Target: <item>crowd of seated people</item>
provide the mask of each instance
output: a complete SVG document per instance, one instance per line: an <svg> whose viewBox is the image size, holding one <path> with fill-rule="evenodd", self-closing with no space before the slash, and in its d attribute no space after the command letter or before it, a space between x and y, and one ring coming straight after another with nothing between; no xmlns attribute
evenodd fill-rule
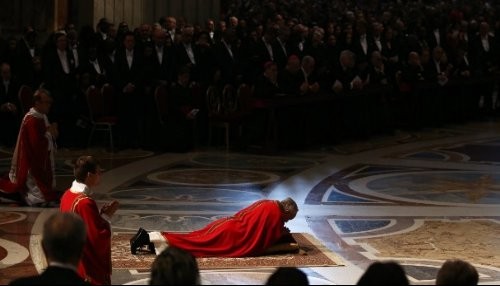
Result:
<svg viewBox="0 0 500 286"><path fill-rule="evenodd" d="M378 132L390 132L396 128L419 128L469 120L495 111L497 107L500 25L499 10L494 1L483 1L486 5L457 1L298 1L292 0L266 1L242 0L222 3L223 11L220 22L209 18L204 25L189 22L182 18L161 17L157 23L145 23L134 29L122 21L116 25L103 17L94 28L89 24L78 28L70 24L55 32L42 45L35 27L27 27L22 35L0 40L0 59L3 69L11 69L13 84L0 89L0 121L16 129L12 116L22 117L14 88L26 85L34 89L42 85L53 94L54 104L49 120L58 123L60 131L59 147L84 147L86 142L85 120L88 110L84 94L88 87L110 84L114 87L113 115L119 117L116 131L118 148L138 148L167 149L171 146L194 146L192 137L203 143L207 136L205 92L209 86L233 86L235 90L242 84L255 86L254 98L272 99L277 95L288 97L320 97L315 101L296 102L295 106L278 111L295 121L275 120L284 142L298 142L306 138L313 143L330 143L352 138L366 138ZM186 141L159 147L159 129L153 93L159 85L178 85L179 71L189 69L189 87L197 86L190 104L200 110L196 118L174 116L186 130L161 129L162 133L189 133L193 127L183 121L195 119L197 136L173 136L172 140ZM16 132L10 131L3 145L11 145ZM269 118L255 121L266 125L261 130L271 130ZM168 102L174 105L185 100L172 99Z"/></svg>

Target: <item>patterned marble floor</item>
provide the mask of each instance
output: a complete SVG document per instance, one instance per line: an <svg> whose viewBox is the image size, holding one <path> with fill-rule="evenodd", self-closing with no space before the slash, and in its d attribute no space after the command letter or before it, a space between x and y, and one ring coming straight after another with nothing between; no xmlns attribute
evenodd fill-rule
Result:
<svg viewBox="0 0 500 286"><path fill-rule="evenodd" d="M82 154L89 153L100 158L106 170L101 184L95 191L100 204L116 198L122 205L111 223L115 232L135 232L139 226L152 230L187 231L197 229L217 217L229 215L256 200L264 198L280 199L291 195L299 204L300 211L297 218L287 225L294 232L305 232L313 235L326 246L344 259L346 266L304 268L312 284L355 284L366 267L375 260L396 260L403 265L412 284L433 284L436 273L443 261L450 258L462 258L472 263L480 270L480 284L500 284L500 140L500 122L490 121L415 132L399 132L392 136L376 137L364 142L356 142L270 156L245 153L224 152L219 149L198 151L184 154L156 154L145 151L125 151L115 154L109 154L99 149L79 150L60 150L57 155L58 188L63 189L71 184L71 160ZM36 273L45 265L39 244L41 224L54 209L20 207L4 202L0 206L0 284L4 284L14 277ZM263 284L274 269L228 269L214 271L202 270L203 284ZM148 274L126 269L114 269L113 284L146 284ZM0 155L0 172L9 169L10 150L1 150Z"/></svg>

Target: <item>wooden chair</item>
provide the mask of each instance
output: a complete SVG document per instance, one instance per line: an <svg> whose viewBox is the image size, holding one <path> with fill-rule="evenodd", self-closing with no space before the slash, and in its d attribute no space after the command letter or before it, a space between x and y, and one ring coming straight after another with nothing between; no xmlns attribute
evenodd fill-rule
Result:
<svg viewBox="0 0 500 286"><path fill-rule="evenodd" d="M18 99L20 104L21 112L21 117L23 117L29 110L34 105L33 98L33 94L34 92L30 86L26 85L22 85L19 90L18 95Z"/></svg>
<svg viewBox="0 0 500 286"><path fill-rule="evenodd" d="M99 131L108 132L109 136L110 146L111 153L114 151L113 134L113 128L116 124L118 120L116 116L109 114L106 104L107 99L104 97L102 92L94 86L90 86L86 92L86 98L88 106L91 129L88 140L88 147L91 144L93 135L95 131Z"/></svg>
<svg viewBox="0 0 500 286"><path fill-rule="evenodd" d="M167 89L165 85L159 85L155 90L154 95L154 99L159 122L161 126L165 126L167 122L168 108Z"/></svg>
<svg viewBox="0 0 500 286"><path fill-rule="evenodd" d="M105 113L108 115L116 115L115 97L115 90L114 86L108 83L107 83L102 86L101 91L101 92L103 99L105 109Z"/></svg>
<svg viewBox="0 0 500 286"><path fill-rule="evenodd" d="M221 92L215 87L210 87L207 91L207 102L209 126L208 143L210 146L212 138L213 127L220 127L224 129L225 145L226 151L229 151L230 146L231 130L236 127L238 130L238 136L241 136L243 123L246 118L250 115L250 101L252 94L252 88L246 85L242 85L236 90L231 85L226 85Z"/></svg>

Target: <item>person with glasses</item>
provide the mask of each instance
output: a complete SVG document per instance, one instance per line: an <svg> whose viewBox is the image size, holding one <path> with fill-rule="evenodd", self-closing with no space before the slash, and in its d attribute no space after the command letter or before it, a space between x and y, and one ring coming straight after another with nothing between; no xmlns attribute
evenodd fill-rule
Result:
<svg viewBox="0 0 500 286"><path fill-rule="evenodd" d="M71 187L66 191L61 198L60 210L63 212L74 212L81 216L87 227L87 239L79 265L78 270L80 275L87 281L95 285L110 285L112 268L111 261L111 241L112 235L110 221L112 217L118 208L119 204L116 200L106 204L104 204L100 209L92 196L92 188L98 185L101 179L101 172L100 163L93 156L81 156L76 161L74 167L74 180Z"/></svg>
<svg viewBox="0 0 500 286"><path fill-rule="evenodd" d="M50 124L47 115L49 113L52 103L52 98L49 92L44 89L39 89L34 93L33 100L34 106L28 111L22 120L18 136L11 163L11 167L8 178L0 178L0 195L3 197L8 197L12 199L18 199L29 206L55 206L59 197L59 193L54 189L56 185L54 155L56 147L55 141L59 134L57 124Z"/></svg>

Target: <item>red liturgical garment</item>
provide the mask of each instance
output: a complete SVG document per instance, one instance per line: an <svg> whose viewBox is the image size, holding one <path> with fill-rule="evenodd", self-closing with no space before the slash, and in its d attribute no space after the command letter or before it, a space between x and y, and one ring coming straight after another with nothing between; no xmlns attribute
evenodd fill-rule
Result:
<svg viewBox="0 0 500 286"><path fill-rule="evenodd" d="M211 257L215 256L226 257L236 257L255 256L263 253L263 251L276 242L283 234L284 223L280 207L278 201L270 200L260 200L234 214L235 215L217 220L209 224L202 229L187 233L174 233L162 232L162 235L167 239L169 246L174 246L187 251L198 257Z"/></svg>
<svg viewBox="0 0 500 286"><path fill-rule="evenodd" d="M29 175L32 176L36 184L42 193L46 201L56 200L57 196L53 189L53 163L49 149L49 139L46 134L47 126L42 114L31 111L25 115L22 122L15 151L13 156L11 170L11 180L4 178L0 179L0 189L8 193L24 192L28 191L26 184Z"/></svg>
<svg viewBox="0 0 500 286"><path fill-rule="evenodd" d="M81 260L78 268L80 275L94 285L111 285L111 273L112 269L111 260L111 228L109 223L101 216L95 200L83 193L79 192L72 192L69 188L61 198L60 210L63 212L74 212L81 216L87 227L87 239Z"/></svg>

